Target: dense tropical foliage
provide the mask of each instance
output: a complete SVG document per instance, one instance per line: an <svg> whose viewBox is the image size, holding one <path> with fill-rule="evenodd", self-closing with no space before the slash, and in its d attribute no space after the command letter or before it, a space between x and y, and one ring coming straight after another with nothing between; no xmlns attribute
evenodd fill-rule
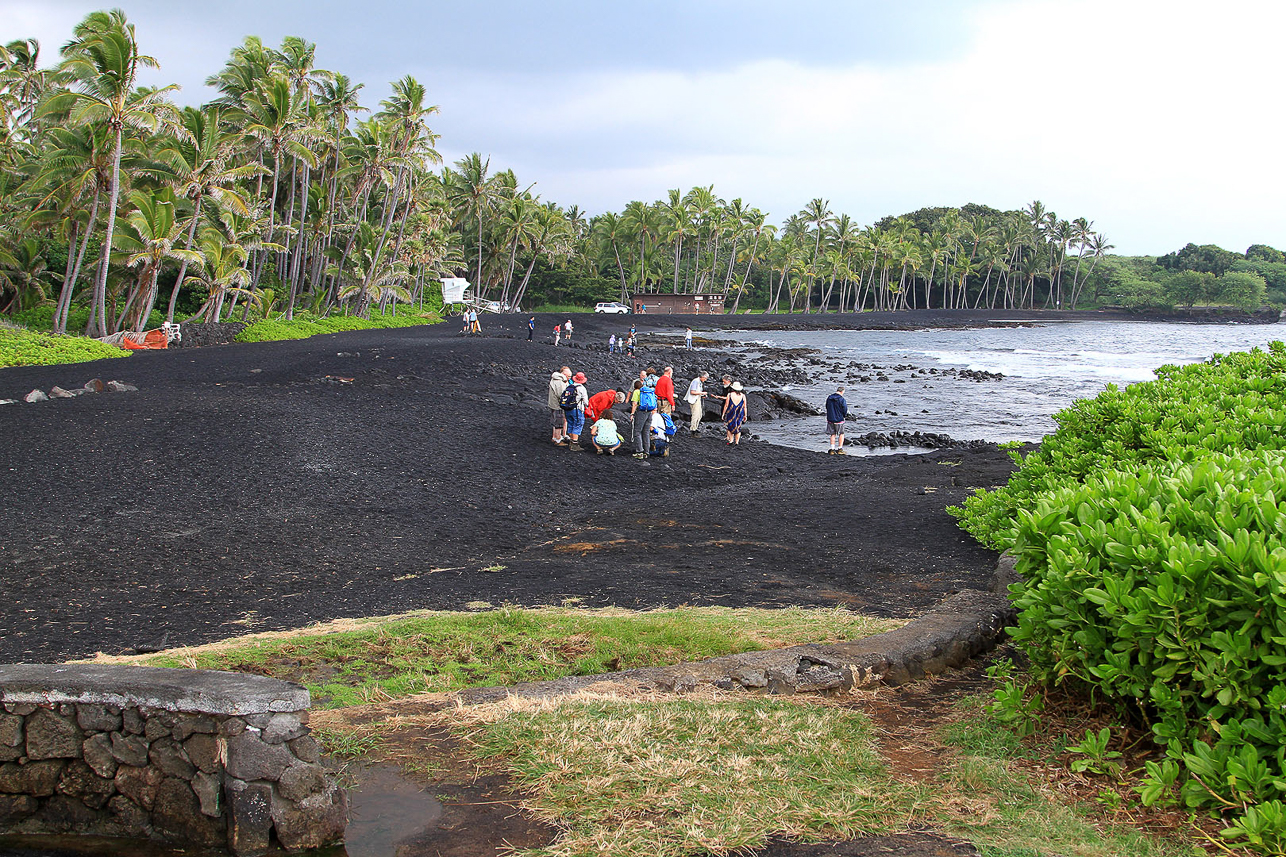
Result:
<svg viewBox="0 0 1286 857"><path fill-rule="evenodd" d="M1007 213L981 205L924 209L864 227L818 198L774 227L766 213L739 199L723 200L712 187L697 187L595 216L541 199L514 174L476 153L442 167L427 90L411 76L395 82L373 113L360 102L364 84L315 65L315 45L291 36L275 48L249 36L207 82L218 95L203 107L177 105L174 87L140 86L138 70L154 65L122 11L89 14L51 63L35 40L16 40L0 48L0 314L52 306L48 329L102 335L182 317L209 320L370 315L371 309L434 302L438 277L465 276L479 295L509 305L586 304L639 292L713 292L729 294L728 308L810 312L873 309L1063 307L1116 302L1136 307L1221 302L1253 307L1270 292L1286 299L1286 265L1280 252L1257 244L1242 257L1214 248L1189 248L1158 260L1109 257L1110 244L1084 217L1065 221L1038 201Z"/></svg>
<svg viewBox="0 0 1286 857"><path fill-rule="evenodd" d="M1269 350L1218 356L1195 366L1160 368L1156 381L1106 391L1057 415L1058 429L1024 459L1006 487L974 494L956 513L976 538L1016 554L1021 581L1010 588L1020 616L1013 637L1027 651L1037 678L1105 695L1149 727L1168 758L1150 764L1141 794L1145 802L1180 802L1231 816L1227 836L1274 855L1286 846L1286 530L1286 346L1276 341Z"/></svg>

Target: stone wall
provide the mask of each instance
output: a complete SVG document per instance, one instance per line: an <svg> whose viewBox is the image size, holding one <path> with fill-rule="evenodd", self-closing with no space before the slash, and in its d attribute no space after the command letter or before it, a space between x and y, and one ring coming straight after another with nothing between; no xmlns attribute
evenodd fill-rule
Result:
<svg viewBox="0 0 1286 857"><path fill-rule="evenodd" d="M0 665L0 834L85 834L166 840L185 845L226 848L239 857L263 854L274 841L289 851L314 848L342 839L347 819L347 797L320 766L320 748L307 727L308 691L299 685L256 676L217 672L100 665Z"/></svg>

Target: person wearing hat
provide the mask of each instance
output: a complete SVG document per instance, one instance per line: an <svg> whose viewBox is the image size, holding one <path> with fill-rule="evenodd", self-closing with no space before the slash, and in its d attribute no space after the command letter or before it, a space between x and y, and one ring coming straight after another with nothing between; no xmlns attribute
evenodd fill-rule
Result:
<svg viewBox="0 0 1286 857"><path fill-rule="evenodd" d="M575 393L574 406L567 413L569 443L568 448L573 451L579 451L579 436L584 427L585 413L589 398L586 387L587 377L583 372L576 372L570 384L576 388Z"/></svg>
<svg viewBox="0 0 1286 857"><path fill-rule="evenodd" d="M728 445L739 445L742 426L746 419L746 400L741 383L735 380L731 385L727 396L725 400L722 414L726 427Z"/></svg>

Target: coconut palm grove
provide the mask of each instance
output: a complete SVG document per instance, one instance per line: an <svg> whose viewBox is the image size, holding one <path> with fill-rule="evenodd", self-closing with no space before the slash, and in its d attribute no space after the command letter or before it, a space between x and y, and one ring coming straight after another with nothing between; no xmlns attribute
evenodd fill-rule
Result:
<svg viewBox="0 0 1286 857"><path fill-rule="evenodd" d="M123 11L90 13L53 58L35 39L11 41L0 52L0 312L29 327L99 336L171 322L368 316L407 304L432 307L441 300L435 284L443 276L467 276L478 296L525 308L583 306L640 292L722 293L730 311L841 312L868 310L1117 306L1150 307L1219 303L1254 308L1267 299L1286 299L1286 257L1259 244L1242 253L1193 244L1166 257L1114 257L1108 240L1086 217L1063 219L1037 200L1019 212L980 205L928 208L863 226L817 197L775 225L750 202L722 199L712 186L669 190L665 198L595 215L534 195L531 184L479 152L442 166L427 86L408 75L392 84L390 95L373 108L362 104L364 84L314 65L315 44L290 36L275 48L249 36L207 80L219 97L199 107L177 105L177 86L140 86L139 69L156 66Z"/></svg>

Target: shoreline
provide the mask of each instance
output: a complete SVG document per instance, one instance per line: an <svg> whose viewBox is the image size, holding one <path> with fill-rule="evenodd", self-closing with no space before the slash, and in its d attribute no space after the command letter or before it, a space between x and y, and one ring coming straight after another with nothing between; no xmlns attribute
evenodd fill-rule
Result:
<svg viewBox="0 0 1286 857"><path fill-rule="evenodd" d="M716 425L700 438L678 437L670 458L643 461L568 451L550 444L545 392L550 370L568 361L588 373L595 388L626 379L648 362L680 363L679 352L643 346L636 361L594 350L517 341L492 324L482 337L463 337L450 322L436 326L348 332L297 340L135 354L129 361L8 369L0 373L0 394L76 383L98 374L133 384L139 391L0 407L0 430L13 440L0 455L0 486L13 510L0 521L0 577L10 597L0 607L0 661L45 661L211 641L251 630L286 629L324 620L423 609L464 610L478 604L650 607L715 604L734 607L843 606L876 616L914 616L961 588L986 588L996 556L970 539L944 510L978 488L1001 484L1013 469L1008 455L995 447L909 455L835 457L752 441L730 449ZM759 386L776 387L780 373L753 365L736 368Z"/></svg>

